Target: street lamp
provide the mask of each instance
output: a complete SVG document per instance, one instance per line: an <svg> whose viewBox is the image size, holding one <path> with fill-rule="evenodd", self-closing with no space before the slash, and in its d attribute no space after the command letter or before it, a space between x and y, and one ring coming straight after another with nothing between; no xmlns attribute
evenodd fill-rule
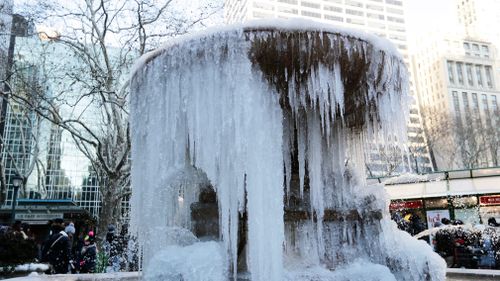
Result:
<svg viewBox="0 0 500 281"><path fill-rule="evenodd" d="M16 173L12 178L12 183L14 190L13 196L12 207L11 217L12 225L15 221L15 210L17 202L17 196L19 188L23 183L23 177Z"/></svg>

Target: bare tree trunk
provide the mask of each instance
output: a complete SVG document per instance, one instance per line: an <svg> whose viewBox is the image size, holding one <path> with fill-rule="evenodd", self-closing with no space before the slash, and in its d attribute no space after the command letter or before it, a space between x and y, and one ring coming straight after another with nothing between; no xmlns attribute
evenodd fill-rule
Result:
<svg viewBox="0 0 500 281"><path fill-rule="evenodd" d="M2 162L0 160L0 206L4 204L5 204L6 199L7 195L6 197L7 188L5 174L5 168Z"/></svg>
<svg viewBox="0 0 500 281"><path fill-rule="evenodd" d="M100 243L104 242L107 232L109 224L115 224L120 219L113 215L116 213L116 209L119 209L121 206L115 204L116 198L116 191L119 187L117 181L111 179L107 182L107 186L100 186L101 194L101 206L99 215L99 219L97 229L97 239Z"/></svg>

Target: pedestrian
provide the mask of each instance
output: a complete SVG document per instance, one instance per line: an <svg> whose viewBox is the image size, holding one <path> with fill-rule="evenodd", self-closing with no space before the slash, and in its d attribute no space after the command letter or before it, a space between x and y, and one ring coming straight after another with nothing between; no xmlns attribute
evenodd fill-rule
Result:
<svg viewBox="0 0 500 281"><path fill-rule="evenodd" d="M14 235L17 235L22 236L23 239L28 239L28 237L24 230L23 229L21 221L15 221L15 222L12 227L12 228Z"/></svg>
<svg viewBox="0 0 500 281"><path fill-rule="evenodd" d="M500 226L500 224L498 224L495 217L490 217L488 220L488 225L493 227L497 227Z"/></svg>
<svg viewBox="0 0 500 281"><path fill-rule="evenodd" d="M42 251L42 261L47 261L50 265L49 274L67 274L69 267L69 262L71 259L71 246L69 238L67 234L64 230L64 222L62 218L54 219L51 228L51 232L52 234L49 238L44 244Z"/></svg>
<svg viewBox="0 0 500 281"><path fill-rule="evenodd" d="M120 256L119 258L117 243L118 243L116 234L115 233L115 226L111 224L109 225L108 226L108 231L106 236L106 240L103 245L105 254L108 256L108 264L107 271L110 272L118 272L120 269Z"/></svg>
<svg viewBox="0 0 500 281"><path fill-rule="evenodd" d="M64 231L66 232L70 240L70 244L71 244L73 250L74 242L74 237L76 230L73 222L71 222L67 224ZM73 254L73 251L72 252Z"/></svg>
<svg viewBox="0 0 500 281"><path fill-rule="evenodd" d="M97 247L96 247L94 234L91 230L84 238L84 245L81 250L79 256L79 273L94 273L96 268L97 252Z"/></svg>

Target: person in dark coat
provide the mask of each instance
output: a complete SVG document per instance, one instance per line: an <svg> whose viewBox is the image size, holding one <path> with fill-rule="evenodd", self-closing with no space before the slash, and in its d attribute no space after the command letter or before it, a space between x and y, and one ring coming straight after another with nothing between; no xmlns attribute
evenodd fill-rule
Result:
<svg viewBox="0 0 500 281"><path fill-rule="evenodd" d="M52 229L52 234L49 238L44 244L42 251L42 260L49 262L51 268L49 273L56 274L63 274L68 273L69 266L69 262L71 258L71 247L70 240L68 236L64 231L64 225L62 219L58 218L59 219L55 219L51 227Z"/></svg>
<svg viewBox="0 0 500 281"><path fill-rule="evenodd" d="M79 273L94 273L96 268L97 252L97 246L96 248L94 233L91 231L84 239L84 245L80 251L79 260Z"/></svg>
<svg viewBox="0 0 500 281"><path fill-rule="evenodd" d="M500 224L498 224L495 217L490 217L488 220L488 225L492 227L496 227L500 226Z"/></svg>

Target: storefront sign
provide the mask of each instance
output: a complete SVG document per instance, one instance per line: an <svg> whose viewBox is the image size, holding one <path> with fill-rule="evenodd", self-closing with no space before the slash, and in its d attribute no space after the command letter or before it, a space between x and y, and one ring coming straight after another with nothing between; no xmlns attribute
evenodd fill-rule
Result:
<svg viewBox="0 0 500 281"><path fill-rule="evenodd" d="M480 199L480 204L483 205L493 205L500 204L500 196L481 196Z"/></svg>
<svg viewBox="0 0 500 281"><path fill-rule="evenodd" d="M16 213L15 215L15 219L18 220L30 221L43 220L51 220L57 218L63 218L63 213Z"/></svg>
<svg viewBox="0 0 500 281"><path fill-rule="evenodd" d="M423 206L422 200L414 200L412 201L394 201L390 203L389 209L392 210L414 209L422 208Z"/></svg>
<svg viewBox="0 0 500 281"><path fill-rule="evenodd" d="M427 216L428 228L433 228L436 222L442 222L440 221L444 218L450 219L450 217L449 210L445 209L447 210L430 210L426 212Z"/></svg>

